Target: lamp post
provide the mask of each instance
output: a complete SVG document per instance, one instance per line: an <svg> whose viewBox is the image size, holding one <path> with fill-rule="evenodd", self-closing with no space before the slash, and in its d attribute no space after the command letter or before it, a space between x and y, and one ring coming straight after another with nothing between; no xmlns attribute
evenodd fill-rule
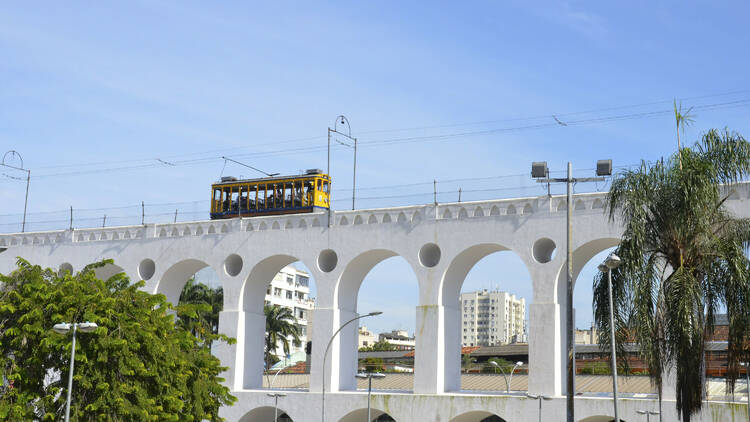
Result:
<svg viewBox="0 0 750 422"><path fill-rule="evenodd" d="M351 136L351 128L348 119L343 115L338 115L335 121L333 129L328 128L328 156L327 173L330 178L330 148L331 134L333 133L338 134L347 138L353 142L354 157L353 158L353 176L352 199L352 210L356 209L355 208L356 178L357 148L357 138ZM344 133L338 130L339 123L342 127L346 123L347 133ZM335 141L344 146L351 147L353 146L334 139ZM332 189L329 189L329 209L331 202L331 196L330 196Z"/></svg>
<svg viewBox="0 0 750 422"><path fill-rule="evenodd" d="M325 389L326 369L326 365L327 355L331 345L334 339L341 330L346 326L352 322L366 317L375 316L382 314L383 313L379 311L375 311L367 314L358 316L349 320L339 327L334 333L331 337L328 343L324 353L322 371L322 386L321 405L321 409L322 415L321 422L325 422Z"/></svg>
<svg viewBox="0 0 750 422"><path fill-rule="evenodd" d="M371 373L360 373L356 374L356 377L362 379L368 379L368 384L367 407L367 422L372 422L371 413L371 406L370 404L372 384L372 378L376 378L381 379L385 377L385 374L379 373Z"/></svg>
<svg viewBox="0 0 750 422"><path fill-rule="evenodd" d="M76 337L76 331L79 330L85 333L89 333L94 331L98 328L97 324L92 322L74 323L72 324L64 322L53 325L53 331L60 334L65 334L72 330L72 341L70 365L69 373L66 408L65 415L65 422L69 422L69 417L71 401L71 396L73 379Z"/></svg>
<svg viewBox="0 0 750 422"><path fill-rule="evenodd" d="M24 168L22 158L20 154L14 150L10 150L4 154L0 166L2 166L21 171L27 172L26 187L23 218L22 225L22 233L25 232L25 227L27 208L28 197L30 178L30 170ZM14 166L6 163L6 159L9 154L11 160L16 156L20 162L20 166Z"/></svg>
<svg viewBox="0 0 750 422"><path fill-rule="evenodd" d="M526 396L532 399L535 399L539 401L539 407L538 414L539 422L542 422L542 418L541 414L542 408L542 400L550 400L553 398L552 397L541 395L534 395L527 393L526 392Z"/></svg>
<svg viewBox="0 0 750 422"><path fill-rule="evenodd" d="M650 422L650 415L657 415L661 414L659 412L655 412L648 410L636 410L636 413L644 415L646 415L647 420L645 421Z"/></svg>
<svg viewBox="0 0 750 422"><path fill-rule="evenodd" d="M282 393L267 393L268 396L274 398L274 422L278 422L278 398L281 397L286 397L286 394Z"/></svg>
<svg viewBox="0 0 750 422"><path fill-rule="evenodd" d="M615 421L619 421L618 406L617 397L618 393L617 378L617 366L616 359L615 338L613 302L612 287L612 277L611 272L621 264L621 260L616 254L611 253L602 264L597 267L602 272L606 272L608 277L609 305L610 344L611 352L611 363L613 378L613 391L614 411Z"/></svg>
<svg viewBox="0 0 750 422"><path fill-rule="evenodd" d="M514 372L517 367L523 365L523 362L516 362L511 371L510 376L510 382L509 380L506 373L505 372L501 366L495 361L489 361L490 365L494 366L495 368L500 369L504 377L506 385L506 392L509 392L509 387L512 382L512 377Z"/></svg>
<svg viewBox="0 0 750 422"><path fill-rule="evenodd" d="M575 352L573 310L573 280L572 243L572 184L581 182L604 181L604 177L612 174L612 160L599 160L597 164L596 177L578 178L572 178L572 164L568 161L566 178L550 178L547 162L532 162L531 178L537 178L539 183L547 183L549 193L549 186L550 182L559 183L566 183L567 187L567 239L566 243L567 255L567 286L566 327L567 337L566 341L567 359L567 422L575 422L574 413L575 381Z"/></svg>
<svg viewBox="0 0 750 422"><path fill-rule="evenodd" d="M745 367L746 377L746 384L748 400L747 410L748 420L750 422L750 362L741 362L740 365L744 367Z"/></svg>

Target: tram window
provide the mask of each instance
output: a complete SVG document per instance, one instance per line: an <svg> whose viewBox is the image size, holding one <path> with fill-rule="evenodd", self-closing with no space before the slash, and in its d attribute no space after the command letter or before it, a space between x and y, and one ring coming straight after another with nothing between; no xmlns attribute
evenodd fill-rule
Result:
<svg viewBox="0 0 750 422"><path fill-rule="evenodd" d="M322 181L321 179L317 179L317 189L318 191L322 191Z"/></svg>
<svg viewBox="0 0 750 422"><path fill-rule="evenodd" d="M236 211L238 210L239 202L239 187L234 188L236 189L232 189L231 196L231 209L232 211Z"/></svg>
<svg viewBox="0 0 750 422"><path fill-rule="evenodd" d="M330 192L329 191L329 183L326 181L324 181L323 184L323 191L326 193Z"/></svg>
<svg viewBox="0 0 750 422"><path fill-rule="evenodd" d="M309 206L312 202L313 198L313 191L314 181L309 181L309 180L304 182L304 199L305 203Z"/></svg>
<svg viewBox="0 0 750 422"><path fill-rule="evenodd" d="M224 187L222 190L222 207L221 211L226 212L230 210L231 200L230 201L231 192L231 188L229 187Z"/></svg>

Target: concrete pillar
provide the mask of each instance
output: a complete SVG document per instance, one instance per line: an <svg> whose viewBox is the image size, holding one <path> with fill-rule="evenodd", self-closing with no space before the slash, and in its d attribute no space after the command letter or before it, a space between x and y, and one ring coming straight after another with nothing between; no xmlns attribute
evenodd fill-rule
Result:
<svg viewBox="0 0 750 422"><path fill-rule="evenodd" d="M443 388L437 390L447 392L461 390L461 348L462 342L461 319L461 309L444 305L443 310L443 315L441 321L445 335L443 342L443 362L442 366L443 370Z"/></svg>
<svg viewBox="0 0 750 422"><path fill-rule="evenodd" d="M458 379L458 388L456 388L456 379L446 380L446 342L443 333L445 332L444 321L445 307L438 305L421 305L416 307L416 339L414 369L414 393L430 394L443 393L446 389L446 381L447 381L451 390L460 389L460 373ZM459 327L449 327L449 331L456 331ZM451 344L455 346L456 342Z"/></svg>
<svg viewBox="0 0 750 422"><path fill-rule="evenodd" d="M241 382L235 381L235 385L239 385L244 389L249 389L262 388L262 380L264 365L264 361L265 315L248 312L235 311L238 315L238 334L244 331L244 338L237 337L236 349L237 356L241 356L241 362L238 362L238 369L234 372L238 375L242 375Z"/></svg>
<svg viewBox="0 0 750 422"><path fill-rule="evenodd" d="M337 312L333 309L329 308L318 308L316 307L314 311L314 317L312 337L312 349L309 390L312 392L320 392L322 385L323 367L322 367L324 352L333 332L334 321L338 320ZM326 363L325 376L326 374L326 391L337 391L339 386L338 379L338 366L331 363L334 359L338 362L338 358L339 354L338 349L340 339L335 339L330 348Z"/></svg>
<svg viewBox="0 0 750 422"><path fill-rule="evenodd" d="M336 361L331 361L334 367L338 365L339 369L338 378L338 390L356 390L357 385L355 376L358 368L358 332L359 320L351 323L342 329L338 336L340 347L340 351ZM358 313L344 310L340 310L338 316L338 322L334 326L333 331L337 330L340 326L353 318L357 317Z"/></svg>
<svg viewBox="0 0 750 422"><path fill-rule="evenodd" d="M559 396L564 393L563 388L566 378L564 362L567 357L560 354L565 347L561 334L564 329L565 316L561 309L561 305L552 303L531 303L529 309L529 393Z"/></svg>
<svg viewBox="0 0 750 422"><path fill-rule="evenodd" d="M244 328L245 316L243 311L222 311L219 315L219 332L237 340L236 344L229 344L220 341L212 343L212 354L220 359L222 366L229 367L221 376L225 379L224 384L232 391L236 391L242 389L242 382L244 373L243 369L245 338Z"/></svg>

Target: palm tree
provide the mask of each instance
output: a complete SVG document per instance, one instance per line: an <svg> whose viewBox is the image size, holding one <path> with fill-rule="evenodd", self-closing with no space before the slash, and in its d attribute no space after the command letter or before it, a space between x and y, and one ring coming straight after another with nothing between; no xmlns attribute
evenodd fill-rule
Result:
<svg viewBox="0 0 750 422"><path fill-rule="evenodd" d="M181 293L177 308L178 317L177 324L181 327L189 331L194 335L204 340L204 344L210 348L214 335L218 334L219 313L221 312L223 305L223 291L222 287L214 288L209 287L202 283L196 283L194 277L188 280Z"/></svg>
<svg viewBox="0 0 750 422"><path fill-rule="evenodd" d="M289 354L289 336L295 343L299 342L300 328L296 324L296 319L291 309L277 305L264 305L264 312L266 319L266 336L265 340L266 360L266 370L270 369L270 363L271 355L276 353L278 345L281 344L284 354Z"/></svg>
<svg viewBox="0 0 750 422"><path fill-rule="evenodd" d="M652 381L658 389L661 407L662 377L673 364L676 376L676 409L684 422L701 409L705 370L704 353L706 339L711 335L716 311L725 305L729 320L728 381L732 389L739 372L739 362L748 356L744 341L750 327L750 268L745 252L750 244L750 220L736 218L723 206L733 184L746 177L750 171L750 144L740 135L726 131L710 130L693 147L680 150L668 162L644 163L636 170L625 171L616 177L607 198L607 210L612 221L619 217L624 226L623 238L616 251L623 264L612 272L617 348L622 350L624 343L634 341L639 344L642 356L647 363ZM607 351L610 339L607 279L599 274L594 281L594 310L601 348Z"/></svg>

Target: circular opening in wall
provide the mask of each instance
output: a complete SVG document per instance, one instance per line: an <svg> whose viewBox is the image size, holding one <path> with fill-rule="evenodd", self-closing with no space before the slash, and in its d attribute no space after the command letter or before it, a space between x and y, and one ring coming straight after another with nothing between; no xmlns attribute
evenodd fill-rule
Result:
<svg viewBox="0 0 750 422"><path fill-rule="evenodd" d="M533 256L536 261L540 263L548 263L553 259L556 248L554 241L548 238L540 238L534 243L533 248Z"/></svg>
<svg viewBox="0 0 750 422"><path fill-rule="evenodd" d="M326 249L321 252L318 258L318 266L321 271L326 272L330 272L335 269L337 265L338 259L336 252L330 249Z"/></svg>
<svg viewBox="0 0 750 422"><path fill-rule="evenodd" d="M231 276L235 276L239 274L243 267L243 260L239 255L235 254L230 254L225 260L224 264L224 268L226 273Z"/></svg>
<svg viewBox="0 0 750 422"><path fill-rule="evenodd" d="M435 266L439 263L441 255L441 251L438 245L431 243L427 243L420 248L419 255L419 259L421 264L426 267L430 268Z"/></svg>
<svg viewBox="0 0 750 422"><path fill-rule="evenodd" d="M66 272L71 273L69 274L73 275L73 267L70 263L64 262L66 263L61 264L59 268L59 274L60 276L64 276Z"/></svg>
<svg viewBox="0 0 750 422"><path fill-rule="evenodd" d="M155 263L152 259L146 258L139 263L138 269L138 273L139 277L143 280L148 280L152 278L155 272Z"/></svg>

